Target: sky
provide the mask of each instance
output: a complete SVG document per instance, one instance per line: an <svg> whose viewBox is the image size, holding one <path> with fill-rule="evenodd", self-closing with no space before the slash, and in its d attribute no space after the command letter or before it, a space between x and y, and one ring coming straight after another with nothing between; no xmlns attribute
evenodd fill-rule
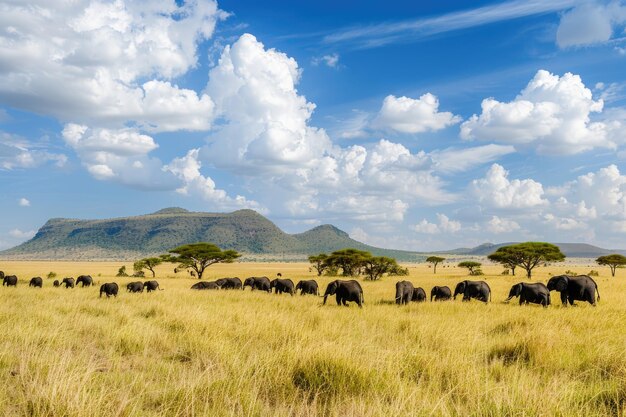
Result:
<svg viewBox="0 0 626 417"><path fill-rule="evenodd" d="M173 205L194 211L227 212L249 207L263 214L287 232L297 233L328 222L348 232L353 238L376 246L424 251L514 241L586 242L608 248L626 248L626 1L567 0L410 2L406 1L318 1L314 2L178 0L0 0L0 250L30 239L50 217L93 219L145 214Z"/></svg>

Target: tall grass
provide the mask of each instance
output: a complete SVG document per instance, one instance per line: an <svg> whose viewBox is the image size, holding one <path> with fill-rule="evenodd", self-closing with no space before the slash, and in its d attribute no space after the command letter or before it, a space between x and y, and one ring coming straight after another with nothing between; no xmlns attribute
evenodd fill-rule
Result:
<svg viewBox="0 0 626 417"><path fill-rule="evenodd" d="M408 416L418 415L467 416L538 415L585 416L626 416L626 274L622 269L614 279L604 269L597 279L603 299L596 308L583 304L574 308L527 306L502 303L512 284L526 279L522 277L500 276L498 267L483 268L494 295L491 304L452 302L415 304L399 307L393 304L396 278L386 278L379 282L363 282L366 303L363 309L339 307L333 302L321 307L321 298L310 296L288 296L246 291L189 291L195 281L180 274L175 278L170 266L161 267L156 273L164 292L129 294L122 290L116 299L98 298L97 288L53 289L51 280L45 280L43 289L27 288L28 278L54 270L60 277L91 273L99 283L116 281L123 287L132 278L113 278L119 263L46 263L2 262L0 268L21 277L17 288L0 288L0 415L13 416ZM206 278L282 274L295 280L314 277L306 264L238 264L212 266ZM409 280L429 291L432 285L453 285L466 277L466 270L442 267L435 276L428 267L411 265ZM562 272L558 266L538 269L536 280L546 281L549 273ZM317 279L323 290L330 278Z"/></svg>

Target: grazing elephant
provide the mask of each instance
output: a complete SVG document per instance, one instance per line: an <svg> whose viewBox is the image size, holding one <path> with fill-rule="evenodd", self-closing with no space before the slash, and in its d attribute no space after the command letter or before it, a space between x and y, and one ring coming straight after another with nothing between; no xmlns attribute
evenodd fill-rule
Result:
<svg viewBox="0 0 626 417"><path fill-rule="evenodd" d="M245 280L243 285L242 290L247 286L250 286L252 291L257 290L271 292L270 279L264 276L265 277L250 277Z"/></svg>
<svg viewBox="0 0 626 417"><path fill-rule="evenodd" d="M408 304L411 300L413 296L414 291L414 287L412 283L404 280L405 281L398 281L396 284L396 294L395 303L400 305L401 304Z"/></svg>
<svg viewBox="0 0 626 417"><path fill-rule="evenodd" d="M574 305L574 301L586 301L595 306L596 304L595 294L598 294L597 298L600 302L600 294L596 282L590 277L586 275L573 276L562 275L551 278L548 282L547 287L549 291L560 291L562 304L566 306L569 300L570 305Z"/></svg>
<svg viewBox="0 0 626 417"><path fill-rule="evenodd" d="M300 289L300 295L310 294L319 296L319 288L318 283L314 280L302 280L297 283L297 284L295 288L296 291Z"/></svg>
<svg viewBox="0 0 626 417"><path fill-rule="evenodd" d="M275 288L276 294L289 293L292 297L295 292L294 282L290 279L275 279L270 282L270 291Z"/></svg>
<svg viewBox="0 0 626 417"><path fill-rule="evenodd" d="M41 277L32 277L29 283L29 287L37 287L42 288L43 284L43 281Z"/></svg>
<svg viewBox="0 0 626 417"><path fill-rule="evenodd" d="M411 301L418 302L425 302L427 299L427 297L424 289L420 287L414 289L412 296Z"/></svg>
<svg viewBox="0 0 626 417"><path fill-rule="evenodd" d="M453 297L452 296L450 288L446 286L434 286L431 291L431 295L430 299L431 303L433 300L438 301L443 301L448 300Z"/></svg>
<svg viewBox="0 0 626 417"><path fill-rule="evenodd" d="M145 281L144 286L145 288L148 293L154 291L158 290L162 291L164 289L160 288L159 283L155 280Z"/></svg>
<svg viewBox="0 0 626 417"><path fill-rule="evenodd" d="M466 280L458 283L455 289L454 296L455 300L458 294L463 294L463 301L468 301L473 298L486 303L490 301L490 297L491 293L490 288L486 282L482 281L472 281Z"/></svg>
<svg viewBox="0 0 626 417"><path fill-rule="evenodd" d="M18 280L17 276L13 275L5 275L3 279L3 286L16 286L18 281Z"/></svg>
<svg viewBox="0 0 626 417"><path fill-rule="evenodd" d="M356 302L361 309L364 302L363 291L359 283L355 280L344 281L342 280L336 280L329 283L325 291L323 304L326 304L327 298L330 295L336 295L336 299L337 305L342 305L347 306L347 302Z"/></svg>
<svg viewBox="0 0 626 417"><path fill-rule="evenodd" d="M194 290L219 290L220 286L214 281L201 281L197 283L193 285L192 285L191 289Z"/></svg>
<svg viewBox="0 0 626 417"><path fill-rule="evenodd" d="M111 283L106 283L101 285L100 290L100 297L102 297L103 292L108 298L111 296L117 297L118 291L119 288L117 283L113 282Z"/></svg>
<svg viewBox="0 0 626 417"><path fill-rule="evenodd" d="M222 278L215 281L216 284L222 289L242 289L242 283L240 279L236 277L234 278Z"/></svg>
<svg viewBox="0 0 626 417"><path fill-rule="evenodd" d="M134 281L136 282L132 282L128 283L126 287L128 292L134 293L143 292L144 287L144 283L140 281Z"/></svg>
<svg viewBox="0 0 626 417"><path fill-rule="evenodd" d="M53 285L55 287L59 287L60 285L60 284L59 280L54 280Z"/></svg>
<svg viewBox="0 0 626 417"><path fill-rule="evenodd" d="M88 287L92 285L93 284L93 280L91 276L87 275L82 275L78 277L76 281L76 285L78 286L78 284L82 284L82 287Z"/></svg>
<svg viewBox="0 0 626 417"><path fill-rule="evenodd" d="M67 277L62 280L61 285L65 285L65 288L74 288L75 284L74 278L67 278Z"/></svg>
<svg viewBox="0 0 626 417"><path fill-rule="evenodd" d="M513 285L510 290L508 298L504 301L508 301L515 297L519 297L519 304L521 305L530 303L539 304L547 308L550 304L550 292L546 286L542 283L530 283L520 282L520 283Z"/></svg>

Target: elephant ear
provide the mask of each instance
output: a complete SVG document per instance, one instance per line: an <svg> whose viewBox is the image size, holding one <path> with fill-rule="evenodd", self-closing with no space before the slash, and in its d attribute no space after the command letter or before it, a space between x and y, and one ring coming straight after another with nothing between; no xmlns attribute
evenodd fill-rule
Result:
<svg viewBox="0 0 626 417"><path fill-rule="evenodd" d="M558 280L556 284L555 289L560 292L565 291L567 288L569 281L569 279L565 276L561 276Z"/></svg>
<svg viewBox="0 0 626 417"><path fill-rule="evenodd" d="M515 295L518 296L521 294L523 287L523 283L518 283L520 284L515 285Z"/></svg>

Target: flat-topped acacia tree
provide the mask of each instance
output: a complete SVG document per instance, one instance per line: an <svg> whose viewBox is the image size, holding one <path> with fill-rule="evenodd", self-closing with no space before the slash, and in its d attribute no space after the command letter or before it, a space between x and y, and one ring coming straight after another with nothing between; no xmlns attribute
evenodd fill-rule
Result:
<svg viewBox="0 0 626 417"><path fill-rule="evenodd" d="M498 253L498 251L506 252L511 259L515 259L518 266L526 270L528 279L532 278L532 270L541 263L550 262L560 262L564 260L566 256L561 252L558 246L544 242L526 242L507 246L500 248L489 257L493 260L491 256Z"/></svg>
<svg viewBox="0 0 626 417"><path fill-rule="evenodd" d="M596 259L596 263L603 266L609 266L611 271L612 277L615 277L616 268L621 267L626 265L626 257L622 255L618 254L611 254L609 255L601 256Z"/></svg>
<svg viewBox="0 0 626 417"><path fill-rule="evenodd" d="M426 262L431 263L434 265L434 274L436 274L436 269L438 264L446 260L444 259L446 258L435 256L431 256L426 259Z"/></svg>
<svg viewBox="0 0 626 417"><path fill-rule="evenodd" d="M169 254L162 255L162 259L167 262L179 264L177 269L192 269L195 273L200 280L206 268L216 263L231 263L241 256L236 250L222 250L216 245L212 243L202 242L179 246L179 247L169 250Z"/></svg>

